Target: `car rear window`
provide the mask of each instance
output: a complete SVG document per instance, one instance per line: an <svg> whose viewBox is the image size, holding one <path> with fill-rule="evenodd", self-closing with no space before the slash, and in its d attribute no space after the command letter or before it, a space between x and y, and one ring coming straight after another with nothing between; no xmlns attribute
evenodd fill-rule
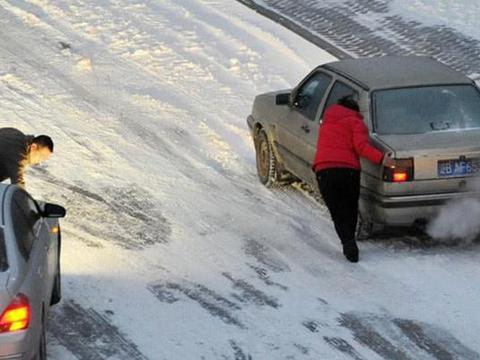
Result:
<svg viewBox="0 0 480 360"><path fill-rule="evenodd" d="M474 85L453 85L451 86L434 86L383 90L374 92L373 97L373 116L375 131L379 134L413 134L440 131L456 131L464 129L471 129L480 128L480 93Z"/></svg>

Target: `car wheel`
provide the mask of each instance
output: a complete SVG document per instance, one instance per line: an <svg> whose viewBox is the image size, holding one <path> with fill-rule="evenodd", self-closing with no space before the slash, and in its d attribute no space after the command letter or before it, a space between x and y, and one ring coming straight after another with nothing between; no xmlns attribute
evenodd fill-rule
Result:
<svg viewBox="0 0 480 360"><path fill-rule="evenodd" d="M267 187L272 187L278 182L277 161L273 152L272 146L268 139L265 131L262 129L258 131L258 132L255 138L256 160L257 173L260 181L263 184Z"/></svg>
<svg viewBox="0 0 480 360"><path fill-rule="evenodd" d="M356 228L355 237L358 241L366 240L371 237L372 234L374 230L374 224L371 222L365 220L362 216L360 212L358 212L357 224Z"/></svg>
<svg viewBox="0 0 480 360"><path fill-rule="evenodd" d="M384 230L384 225L367 220L363 218L359 211L358 215L356 231L355 234L356 240L361 241L366 240L373 237L374 235L378 235L380 233Z"/></svg>
<svg viewBox="0 0 480 360"><path fill-rule="evenodd" d="M39 346L37 352L34 357L33 360L47 360L47 343L46 334L45 317L43 313L42 318L42 326L40 335L40 339Z"/></svg>

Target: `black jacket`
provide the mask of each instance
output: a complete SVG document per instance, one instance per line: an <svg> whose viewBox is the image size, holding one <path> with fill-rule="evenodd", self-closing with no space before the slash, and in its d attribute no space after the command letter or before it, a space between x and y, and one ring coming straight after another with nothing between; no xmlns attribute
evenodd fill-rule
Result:
<svg viewBox="0 0 480 360"><path fill-rule="evenodd" d="M18 184L23 187L25 186L24 175L25 168L27 164L27 154L28 148L34 137L24 134L20 131L14 128L0 128L0 181L3 181L9 178L12 184Z"/></svg>

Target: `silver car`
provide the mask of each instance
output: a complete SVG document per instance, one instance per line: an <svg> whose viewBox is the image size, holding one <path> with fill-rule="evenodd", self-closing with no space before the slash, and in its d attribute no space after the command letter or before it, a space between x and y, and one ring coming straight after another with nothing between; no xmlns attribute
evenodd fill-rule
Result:
<svg viewBox="0 0 480 360"><path fill-rule="evenodd" d="M49 306L59 302L61 297L60 260L60 230L57 218L65 216L65 208L54 204L36 202L26 191L15 185L0 184L0 198L1 202L0 213L0 353L0 359L19 360L46 360L46 327L49 310Z"/></svg>
<svg viewBox="0 0 480 360"><path fill-rule="evenodd" d="M325 109L345 95L350 95L357 99L365 122L369 129L371 141L380 150L393 152L398 164L394 170L362 160L360 209L359 213L363 230L369 233L377 225L411 226L428 222L448 200L471 196L474 191L473 176L480 171L480 93L475 83L464 75L431 58L411 56L388 56L384 57L344 60L330 63L317 67L293 89L273 92L259 95L255 98L252 112L247 121L255 143L258 175L261 182L268 186L294 178L299 178L318 190L315 175L311 168L315 153L319 129Z"/></svg>

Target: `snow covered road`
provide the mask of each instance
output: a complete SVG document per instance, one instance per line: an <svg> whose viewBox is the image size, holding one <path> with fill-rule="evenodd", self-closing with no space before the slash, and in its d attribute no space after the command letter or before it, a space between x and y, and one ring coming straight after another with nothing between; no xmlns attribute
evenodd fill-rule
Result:
<svg viewBox="0 0 480 360"><path fill-rule="evenodd" d="M296 32L340 58L351 57L366 57L390 55L415 55L430 56L474 78L479 78L480 54L480 33L477 19L480 12L480 2L468 0L327 0L323 1L311 0L236 0Z"/></svg>
<svg viewBox="0 0 480 360"><path fill-rule="evenodd" d="M253 145L245 121L256 93L293 86L315 65L332 60L332 56L232 0L95 0L0 0L0 126L15 126L27 133L51 134L57 147L49 163L27 173L27 187L34 196L65 205L69 212L62 224L63 242L62 266L64 299L50 316L49 358L59 360L156 359L480 359L480 331L478 245L441 245L419 246L416 239L379 240L361 244L362 258L358 266L345 262L325 208L294 187L268 191L256 179Z"/></svg>

